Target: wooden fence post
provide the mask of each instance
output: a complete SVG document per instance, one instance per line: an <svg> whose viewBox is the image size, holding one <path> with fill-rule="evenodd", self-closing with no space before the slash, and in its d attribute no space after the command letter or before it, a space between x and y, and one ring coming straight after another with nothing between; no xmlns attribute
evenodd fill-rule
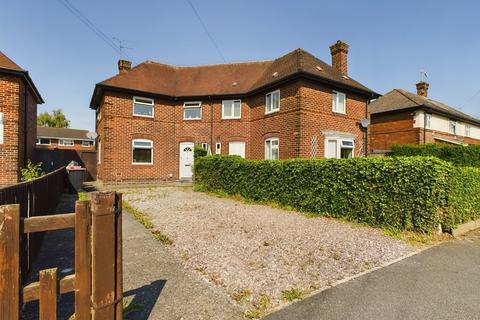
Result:
<svg viewBox="0 0 480 320"><path fill-rule="evenodd" d="M39 317L40 320L57 320L57 294L58 290L57 285L57 268L53 268L51 269L41 270L39 273Z"/></svg>
<svg viewBox="0 0 480 320"><path fill-rule="evenodd" d="M90 253L91 255L90 230L91 219L90 210L90 201L77 201L75 205L75 320L89 320L91 317L91 308L90 304L91 294L91 264Z"/></svg>
<svg viewBox="0 0 480 320"><path fill-rule="evenodd" d="M116 251L115 234L116 229L115 220L115 192L94 192L91 196L92 228L92 320L110 320L115 319L115 281L116 275L115 264Z"/></svg>
<svg viewBox="0 0 480 320"><path fill-rule="evenodd" d="M116 203L115 207L116 211L116 295L115 299L116 303L115 310L116 308L116 320L123 320L123 250L122 246L123 242L122 235L122 194L118 193L117 192L115 201Z"/></svg>
<svg viewBox="0 0 480 320"><path fill-rule="evenodd" d="M8 319L15 320L19 319L20 274L20 260L19 256L20 250L20 210L19 205L6 205L0 207L0 319Z"/></svg>

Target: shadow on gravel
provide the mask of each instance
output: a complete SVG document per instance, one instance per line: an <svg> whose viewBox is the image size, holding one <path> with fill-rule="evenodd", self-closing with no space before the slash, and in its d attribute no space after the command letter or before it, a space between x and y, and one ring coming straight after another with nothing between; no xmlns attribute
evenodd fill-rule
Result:
<svg viewBox="0 0 480 320"><path fill-rule="evenodd" d="M124 319L130 319L141 320L148 319L157 301L159 296L165 285L166 281L164 280L157 280L155 281L136 289L124 292L124 298L128 298L133 295L134 297L128 305L124 306Z"/></svg>

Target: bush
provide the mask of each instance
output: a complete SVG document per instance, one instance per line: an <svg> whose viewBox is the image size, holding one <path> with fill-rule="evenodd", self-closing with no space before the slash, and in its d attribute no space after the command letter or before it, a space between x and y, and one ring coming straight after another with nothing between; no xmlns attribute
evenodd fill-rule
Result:
<svg viewBox="0 0 480 320"><path fill-rule="evenodd" d="M40 177L45 174L42 169L41 167L42 163L33 164L35 163L33 163L29 160L26 167L21 169L21 181L27 181L35 179Z"/></svg>
<svg viewBox="0 0 480 320"><path fill-rule="evenodd" d="M449 213L444 222L444 226L447 228L451 228L459 224L473 220L480 219L480 168L471 168L467 167L463 168L462 167L453 169L450 181L451 181L450 196L449 202L450 204Z"/></svg>
<svg viewBox="0 0 480 320"><path fill-rule="evenodd" d="M196 159L200 157L204 157L207 156L208 152L207 150L199 146L195 146L194 151L194 159Z"/></svg>
<svg viewBox="0 0 480 320"><path fill-rule="evenodd" d="M246 198L261 201L272 201L301 211L315 213L326 216L343 218L352 221L401 230L430 231L450 217L451 212L444 209L449 207L449 196L450 190L449 177L455 169L451 164L433 157L397 157L308 160L262 161L245 160L239 157L209 156L197 159L195 169L196 184L208 191L219 191L234 195L238 194Z"/></svg>
<svg viewBox="0 0 480 320"><path fill-rule="evenodd" d="M470 145L466 146L458 145L425 144L423 145L396 145L392 146L390 156L434 156L446 161L451 162L456 165L466 167L480 167L480 145Z"/></svg>

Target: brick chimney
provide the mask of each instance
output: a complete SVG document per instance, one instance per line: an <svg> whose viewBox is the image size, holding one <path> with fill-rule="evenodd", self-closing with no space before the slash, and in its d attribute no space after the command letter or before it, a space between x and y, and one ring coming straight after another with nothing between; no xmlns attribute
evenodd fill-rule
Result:
<svg viewBox="0 0 480 320"><path fill-rule="evenodd" d="M347 58L349 46L348 44L339 40L336 43L331 46L330 47L332 58L332 67L343 74L346 75L348 74L348 67Z"/></svg>
<svg viewBox="0 0 480 320"><path fill-rule="evenodd" d="M417 91L417 95L425 97L428 97L428 92L429 84L426 82L422 81L416 84Z"/></svg>
<svg viewBox="0 0 480 320"><path fill-rule="evenodd" d="M128 72L131 68L131 66L132 62L130 61L120 59L119 61L118 59L118 66L119 74L122 74Z"/></svg>

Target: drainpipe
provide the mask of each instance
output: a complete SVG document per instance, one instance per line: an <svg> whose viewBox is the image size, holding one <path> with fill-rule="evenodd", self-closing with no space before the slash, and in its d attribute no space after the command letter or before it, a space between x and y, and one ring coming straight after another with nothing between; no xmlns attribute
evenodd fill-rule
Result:
<svg viewBox="0 0 480 320"><path fill-rule="evenodd" d="M365 157L368 157L368 125L365 129L364 138L365 153ZM370 99L368 99L365 104L365 119L368 119L368 106L370 102Z"/></svg>
<svg viewBox="0 0 480 320"><path fill-rule="evenodd" d="M427 110L424 110L424 125L423 130L424 128L423 133L424 133L423 136L423 144L426 144L426 130L427 126L426 128L427 122Z"/></svg>
<svg viewBox="0 0 480 320"><path fill-rule="evenodd" d="M211 96L209 96L210 106L210 113L211 117L210 118L210 142L209 147L212 154L213 154L212 148L213 142L213 104Z"/></svg>
<svg viewBox="0 0 480 320"><path fill-rule="evenodd" d="M28 95L27 90L28 88L26 83L24 81L24 124L24 137L23 142L24 146L24 150L23 167L25 167L27 163L27 155L28 137L27 131L28 127L27 121L28 105Z"/></svg>

